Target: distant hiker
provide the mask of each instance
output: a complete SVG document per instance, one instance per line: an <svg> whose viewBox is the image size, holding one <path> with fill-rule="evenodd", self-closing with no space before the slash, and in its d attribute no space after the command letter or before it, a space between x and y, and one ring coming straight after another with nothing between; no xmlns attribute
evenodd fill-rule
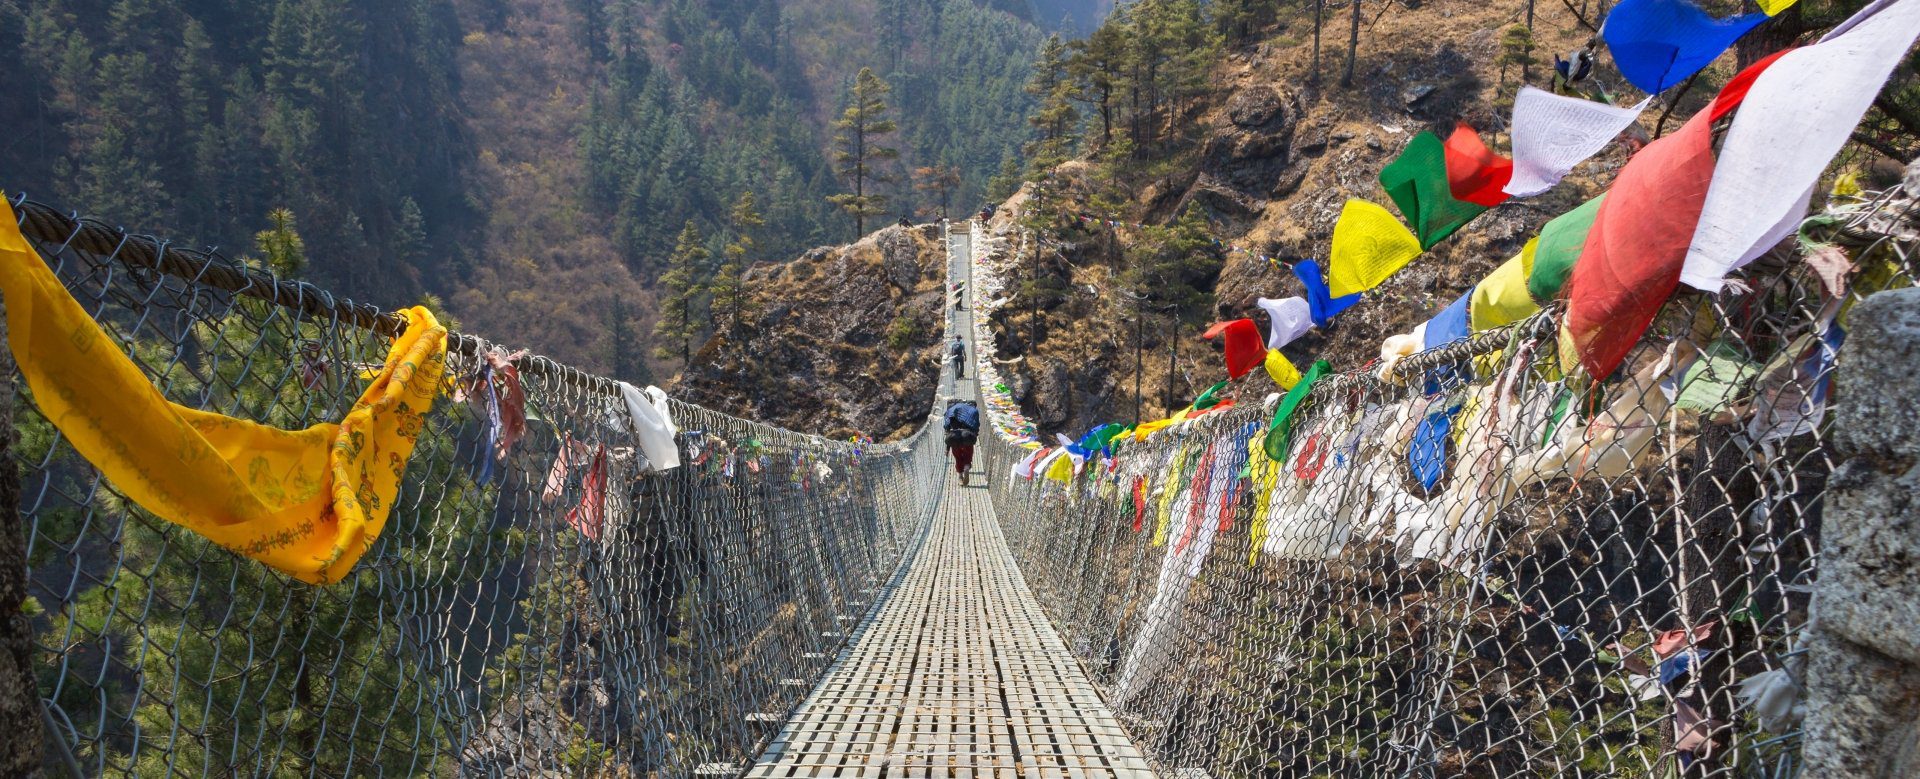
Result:
<svg viewBox="0 0 1920 779"><path fill-rule="evenodd" d="M980 219L983 221L989 220L994 214L994 207L990 204L983 206L980 212Z"/></svg>
<svg viewBox="0 0 1920 779"><path fill-rule="evenodd" d="M965 292L965 281L954 282L952 286L954 301L953 306L954 310L960 310L963 304Z"/></svg>
<svg viewBox="0 0 1920 779"><path fill-rule="evenodd" d="M970 467L979 430L979 415L977 407L972 401L951 401L947 409L944 422L945 442L953 458L955 469L964 487L970 483Z"/></svg>
<svg viewBox="0 0 1920 779"><path fill-rule="evenodd" d="M956 380L964 378L965 346L961 336L955 335L948 348L948 359L953 363Z"/></svg>
<svg viewBox="0 0 1920 779"><path fill-rule="evenodd" d="M898 226L902 228L911 228L912 224L910 220L907 216L901 216L898 222Z"/></svg>

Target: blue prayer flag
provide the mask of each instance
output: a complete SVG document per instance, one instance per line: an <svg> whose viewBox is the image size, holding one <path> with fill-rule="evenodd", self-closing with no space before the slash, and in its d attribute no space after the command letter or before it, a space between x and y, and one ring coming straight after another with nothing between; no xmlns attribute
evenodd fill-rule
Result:
<svg viewBox="0 0 1920 779"><path fill-rule="evenodd" d="M1622 0L1606 18L1601 33L1609 48L1618 69L1635 86L1649 93L1658 93L1682 82L1716 59L1736 40L1769 17L1763 12L1716 19L1686 0Z"/></svg>
<svg viewBox="0 0 1920 779"><path fill-rule="evenodd" d="M1332 298L1322 268L1314 260L1302 260L1291 268L1306 288L1311 318L1316 327L1326 327L1331 318L1349 308L1360 300L1362 293L1357 292L1340 298Z"/></svg>

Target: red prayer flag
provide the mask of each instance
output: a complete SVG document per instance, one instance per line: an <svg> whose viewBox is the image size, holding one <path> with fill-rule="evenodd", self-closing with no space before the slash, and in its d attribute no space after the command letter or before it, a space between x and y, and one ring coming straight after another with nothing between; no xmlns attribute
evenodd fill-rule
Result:
<svg viewBox="0 0 1920 779"><path fill-rule="evenodd" d="M1462 121L1445 144L1445 162L1452 196L1459 200L1487 207L1498 205L1510 197L1503 191L1513 174L1513 160L1497 154L1487 147L1473 128Z"/></svg>
<svg viewBox="0 0 1920 779"><path fill-rule="evenodd" d="M607 476L606 451L603 445L596 449L591 466L582 483L583 498L580 504L568 512L565 519L569 525L590 539L597 540L603 527Z"/></svg>
<svg viewBox="0 0 1920 779"><path fill-rule="evenodd" d="M1780 57L1795 49L1789 48L1774 53L1750 65L1739 73L1726 84L1719 93L1714 102L1706 111L1709 115L1709 122L1715 122L1738 106L1750 90L1759 75Z"/></svg>
<svg viewBox="0 0 1920 779"><path fill-rule="evenodd" d="M1214 445L1210 444L1203 455L1196 469L1195 476L1190 488L1188 509L1181 534L1174 547L1174 554L1182 553L1191 537L1194 527L1202 516L1210 483L1215 454Z"/></svg>
<svg viewBox="0 0 1920 779"><path fill-rule="evenodd" d="M1266 356L1266 347L1259 328L1251 318L1245 318L1224 322L1217 322L1202 335L1209 340L1224 335L1225 361L1230 378L1237 379L1263 364Z"/></svg>
<svg viewBox="0 0 1920 779"><path fill-rule="evenodd" d="M1567 284L1569 306L1563 327L1561 363L1570 368L1576 358L1594 380L1605 379L1620 365L1677 287L1684 260L1702 212L1713 169L1710 108L1699 113L1677 131L1648 145L1630 159L1606 194Z"/></svg>

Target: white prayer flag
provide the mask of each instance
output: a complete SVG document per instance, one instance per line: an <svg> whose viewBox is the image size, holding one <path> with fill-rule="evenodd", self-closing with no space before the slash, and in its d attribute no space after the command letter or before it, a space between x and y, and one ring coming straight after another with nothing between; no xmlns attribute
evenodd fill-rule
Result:
<svg viewBox="0 0 1920 779"><path fill-rule="evenodd" d="M1523 197L1541 193L1554 186L1577 165L1600 151L1635 120L1651 101L1651 96L1636 105L1624 108L1572 97L1556 95L1533 87L1522 87L1515 100L1512 129L1513 175L1503 190L1509 195Z"/></svg>
<svg viewBox="0 0 1920 779"><path fill-rule="evenodd" d="M1871 6L1843 25L1845 32L1783 55L1757 77L1723 142L1703 211L1683 266L1681 281L1699 290L1718 292L1727 273L1744 265L1791 233L1805 214L1812 191L1829 162L1838 153L1892 71L1920 33L1920 1Z"/></svg>
<svg viewBox="0 0 1920 779"><path fill-rule="evenodd" d="M1268 315L1271 323L1267 343L1268 350L1280 349L1314 327L1309 302L1298 296L1281 299L1258 298L1257 303Z"/></svg>

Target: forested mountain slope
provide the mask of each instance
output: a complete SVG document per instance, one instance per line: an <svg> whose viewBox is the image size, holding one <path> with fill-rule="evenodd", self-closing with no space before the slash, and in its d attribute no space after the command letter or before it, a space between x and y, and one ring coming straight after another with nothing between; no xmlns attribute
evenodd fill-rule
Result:
<svg viewBox="0 0 1920 779"><path fill-rule="evenodd" d="M0 135L0 185L144 231L250 256L272 210L285 209L304 244L304 267L284 267L338 294L395 307L432 292L477 333L503 334L562 359L636 379L677 368L678 360L657 358L651 340L661 273L687 222L694 223L713 261L693 272L704 283L732 243L728 206L751 191L765 223L751 228L752 261L786 260L815 245L853 239L852 221L826 199L850 188L832 166L833 128L855 73L867 66L892 84L889 115L900 129L883 140L900 152L868 186L888 196L885 220L934 206L937 195L914 188L916 167L952 168L960 182L945 197L972 209L990 176L1011 164L1025 135L1027 64L1041 36L1025 3L943 0L10 0L0 3L0 47L16 53L0 103L9 131Z"/></svg>

